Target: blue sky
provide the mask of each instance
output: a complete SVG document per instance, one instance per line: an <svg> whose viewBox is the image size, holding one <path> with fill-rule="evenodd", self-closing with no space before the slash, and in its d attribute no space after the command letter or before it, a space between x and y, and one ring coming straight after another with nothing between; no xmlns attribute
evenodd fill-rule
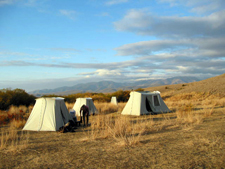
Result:
<svg viewBox="0 0 225 169"><path fill-rule="evenodd" d="M223 74L225 69L225 0L138 0L64 0L0 0L0 89L5 88L20 88L30 91L38 89L51 88L74 85L78 83L106 80L111 80L117 82L131 82L139 80L150 79L166 78L178 76L194 76L202 79Z"/></svg>

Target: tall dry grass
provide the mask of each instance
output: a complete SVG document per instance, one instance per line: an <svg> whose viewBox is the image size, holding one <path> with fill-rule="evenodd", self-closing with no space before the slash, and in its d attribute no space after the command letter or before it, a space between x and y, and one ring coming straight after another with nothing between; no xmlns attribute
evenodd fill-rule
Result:
<svg viewBox="0 0 225 169"><path fill-rule="evenodd" d="M172 107L172 109L177 107L181 107L184 105L192 104L194 108L196 108L200 106L202 107L202 106L206 107L219 106L224 107L225 105L225 98L221 96L213 95L208 92L209 93L203 93L205 92L199 93L195 92L189 93L184 93L170 96L170 92L166 93L165 93L164 92L163 97L167 99L164 100L168 106L168 107Z"/></svg>
<svg viewBox="0 0 225 169"><path fill-rule="evenodd" d="M96 102L94 103L97 109L100 114L105 114L114 113L118 111L118 107L120 107L116 105L111 103L101 102Z"/></svg>
<svg viewBox="0 0 225 169"><path fill-rule="evenodd" d="M1 129L0 132L0 151L3 150L6 152L8 151L13 152L17 152L23 149L27 148L29 140L29 133L27 132L21 131L16 129L14 125L10 125L10 127L6 129Z"/></svg>
<svg viewBox="0 0 225 169"><path fill-rule="evenodd" d="M33 106L31 106L27 107L23 105L16 107L18 106L11 105L8 111L8 113L13 114L25 113L30 114L33 108Z"/></svg>
<svg viewBox="0 0 225 169"><path fill-rule="evenodd" d="M198 124L202 122L203 118L203 116L201 114L197 113L194 112L194 107L192 103L188 102L185 106L185 104L180 107L176 110L176 117L178 121L185 123L196 123Z"/></svg>
<svg viewBox="0 0 225 169"><path fill-rule="evenodd" d="M33 106L25 107L27 106L13 106L13 105L7 110L9 111L0 112L0 125L6 125L10 123L10 122L17 121L17 123L21 123L21 125L25 123L25 122L28 118L33 108Z"/></svg>
<svg viewBox="0 0 225 169"><path fill-rule="evenodd" d="M118 105L112 104L113 103L101 102L94 102L94 104L96 108L100 114L106 114L118 112L121 112L126 104L127 103L118 103ZM73 108L74 104L75 103L71 103L65 102L66 106L68 110L68 111Z"/></svg>
<svg viewBox="0 0 225 169"><path fill-rule="evenodd" d="M121 119L121 116L119 116L126 104L127 103L118 103L118 105L117 105L110 103L100 102L96 102L94 103L99 113L94 119L91 126L91 131L89 134L89 138L93 139L110 138L108 137L113 138L118 140L119 136L125 141L125 144L128 144L128 136L130 132L127 131L131 129L128 129L129 127L128 123L125 123L124 119L127 119L125 118ZM122 134L125 133L127 134ZM127 124L127 128L126 126Z"/></svg>
<svg viewBox="0 0 225 169"><path fill-rule="evenodd" d="M21 106L17 107L12 105L9 109L8 112L1 113L0 116L0 124L9 124L6 126L1 128L0 133L0 150L15 152L19 151L27 147L29 138L29 133L27 132L21 131L21 130L24 126L29 115L33 108L33 106L25 107L27 106Z"/></svg>
<svg viewBox="0 0 225 169"><path fill-rule="evenodd" d="M22 129L26 123L26 121L27 120L23 119L18 120L14 119L9 123L11 124L9 124L11 128L20 129Z"/></svg>
<svg viewBox="0 0 225 169"><path fill-rule="evenodd" d="M116 140L118 144L123 145L130 146L138 144L140 141L140 136L145 132L146 128L144 128L148 125L143 126L143 124L138 120L133 120L128 116L123 116L119 114L110 114L104 115L106 114L102 115L98 115L91 121L91 125L90 129L87 134L86 138L83 140L94 140L101 139L112 138Z"/></svg>
<svg viewBox="0 0 225 169"><path fill-rule="evenodd" d="M119 116L115 121L115 123L113 123L110 125L108 127L109 132L111 135L119 144L127 146L132 146L137 144L140 143L140 139L143 133L145 133L147 128L145 127L147 126L146 123L141 122L141 120L137 119L136 120L132 120L127 116ZM142 125L144 124L145 126L143 127Z"/></svg>

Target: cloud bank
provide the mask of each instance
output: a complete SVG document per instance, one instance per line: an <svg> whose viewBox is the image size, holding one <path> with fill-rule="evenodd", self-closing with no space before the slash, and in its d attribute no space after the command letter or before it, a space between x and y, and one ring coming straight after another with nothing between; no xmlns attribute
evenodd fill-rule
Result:
<svg viewBox="0 0 225 169"><path fill-rule="evenodd" d="M142 36L147 36L151 39L159 39L157 40L142 41L134 43L125 44L114 49L117 53L117 56L132 56L137 60L141 60L145 63L138 66L146 71L157 74L163 73L162 74L170 76L171 74L178 75L193 75L198 77L205 76L216 76L225 72L225 32L224 34L225 26L225 10L220 8L222 3L224 6L224 1L218 1L214 3L208 0L205 6L197 6L203 4L199 1L190 1L160 0L159 3L168 3L172 6L181 5L182 3L188 6L192 6L191 11L205 13L211 11L218 10L207 15L199 16L163 16L155 15L146 10L130 9L121 20L114 22L114 26L117 31L130 32ZM212 5L213 9L209 10L207 5Z"/></svg>
<svg viewBox="0 0 225 169"><path fill-rule="evenodd" d="M141 35L155 36L161 38L187 38L210 37L224 37L225 19L225 10L219 11L207 16L199 17L183 16L185 17L173 16L159 16L153 15L149 13L144 10L137 10L133 9L128 11L126 15L120 20L113 23L116 29L116 30L130 32Z"/></svg>

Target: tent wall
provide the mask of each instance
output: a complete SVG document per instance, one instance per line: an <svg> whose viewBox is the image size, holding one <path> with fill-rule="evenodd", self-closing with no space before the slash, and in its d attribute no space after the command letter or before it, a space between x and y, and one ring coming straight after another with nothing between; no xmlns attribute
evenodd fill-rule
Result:
<svg viewBox="0 0 225 169"><path fill-rule="evenodd" d="M41 99L36 99L36 102L34 107L23 129L24 130L43 131L56 131L70 120L72 120L72 118L69 113L64 102L64 99L60 98L39 98Z"/></svg>
<svg viewBox="0 0 225 169"><path fill-rule="evenodd" d="M32 111L23 129L24 130L30 130L39 131L40 128L43 121L43 113L45 110L45 100L39 99L37 99Z"/></svg>
<svg viewBox="0 0 225 169"><path fill-rule="evenodd" d="M80 116L80 109L83 104L89 107L89 115L98 113L96 108L94 104L92 99L90 98L77 98L75 103L73 107L73 108L76 112L76 116Z"/></svg>
<svg viewBox="0 0 225 169"><path fill-rule="evenodd" d="M118 105L117 99L114 95L111 99L111 103L117 105Z"/></svg>
<svg viewBox="0 0 225 169"><path fill-rule="evenodd" d="M125 107L122 112L122 114L131 115L140 115L141 107L141 94L133 92L131 92L130 95L130 97Z"/></svg>
<svg viewBox="0 0 225 169"><path fill-rule="evenodd" d="M65 124L70 120L72 120L72 116L70 115L64 102L65 101L59 100L56 101L57 105L56 103L55 107L56 105L55 110L56 110L55 117L56 123L54 124L56 124L55 128L58 130L59 128Z"/></svg>
<svg viewBox="0 0 225 169"><path fill-rule="evenodd" d="M55 101L53 100L48 100L46 99L45 105L45 109L46 110L42 111L42 117L44 117L39 119L40 124L39 125L39 129L37 130L42 131L55 131L56 129L55 118L57 114L58 116L58 111L59 110L55 109L56 104L55 106Z"/></svg>

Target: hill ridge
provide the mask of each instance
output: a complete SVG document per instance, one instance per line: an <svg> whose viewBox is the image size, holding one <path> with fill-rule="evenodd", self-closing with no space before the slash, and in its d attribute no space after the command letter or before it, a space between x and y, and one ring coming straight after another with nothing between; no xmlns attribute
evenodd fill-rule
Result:
<svg viewBox="0 0 225 169"><path fill-rule="evenodd" d="M150 91L152 91L157 90L161 92L173 91L175 95L176 94L182 93L201 92L209 92L212 94L220 94L221 96L225 96L225 74L223 74L218 76L217 76L206 79L200 81L187 83L185 84L184 84L164 85L155 87L151 87L145 88L145 90Z"/></svg>
<svg viewBox="0 0 225 169"><path fill-rule="evenodd" d="M192 82L199 81L199 79L195 77L180 76L178 77L169 78L165 79L145 80L137 81L132 83L130 82L126 82L122 83L111 81L104 81L83 83L80 83L73 86L64 86L53 89L47 89L37 90L29 92L31 94L35 94L33 95L40 96L46 94L56 94L65 95L77 93L92 92L105 93L110 92L114 92L121 89L124 90L128 90L133 89L150 87L154 86L167 85L174 84L187 83Z"/></svg>

